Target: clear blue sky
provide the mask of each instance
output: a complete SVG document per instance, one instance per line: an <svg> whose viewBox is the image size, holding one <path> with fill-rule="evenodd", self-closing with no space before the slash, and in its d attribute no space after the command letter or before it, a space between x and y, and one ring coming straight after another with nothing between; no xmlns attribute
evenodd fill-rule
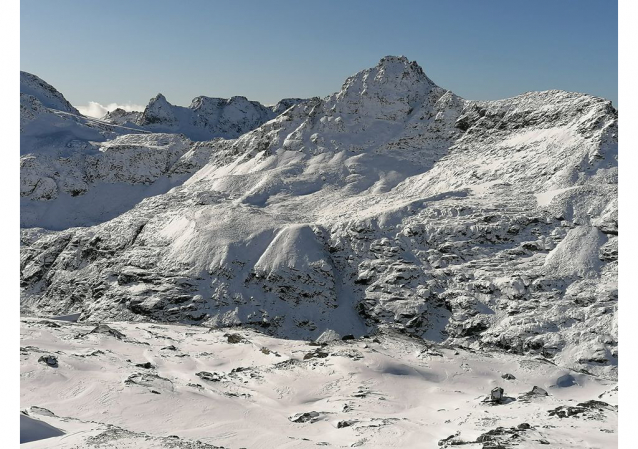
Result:
<svg viewBox="0 0 638 449"><path fill-rule="evenodd" d="M374 1L354 0L185 1L141 0L86 1L82 0L21 0L21 69L38 75L61 91L73 105L85 105L88 101L144 104L160 91L174 104L187 105L197 95L227 97L238 94L270 105L283 97L324 96L338 90L347 76L376 64L383 55L403 55L418 62L433 81L468 99L499 99L532 90L559 89L589 93L617 101L618 51L617 1L607 0Z"/></svg>

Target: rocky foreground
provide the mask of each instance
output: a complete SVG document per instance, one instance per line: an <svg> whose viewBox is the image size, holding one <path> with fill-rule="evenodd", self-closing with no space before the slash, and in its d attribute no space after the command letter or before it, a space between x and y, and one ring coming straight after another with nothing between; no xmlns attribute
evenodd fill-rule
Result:
<svg viewBox="0 0 638 449"><path fill-rule="evenodd" d="M407 447L527 448L550 447L606 448L617 447L617 382L561 368L544 357L500 353L486 354L465 347L434 344L389 331L357 338L326 333L318 343L279 339L246 329L212 330L196 326L119 322L95 325L25 317L21 321L21 412L24 417L49 425L65 434L24 444L24 448L90 448L94 447L215 448Z"/></svg>

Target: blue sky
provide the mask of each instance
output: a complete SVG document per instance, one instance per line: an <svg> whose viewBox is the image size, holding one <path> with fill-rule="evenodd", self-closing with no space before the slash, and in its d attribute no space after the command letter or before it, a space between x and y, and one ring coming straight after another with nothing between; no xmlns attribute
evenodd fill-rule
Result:
<svg viewBox="0 0 638 449"><path fill-rule="evenodd" d="M418 62L434 82L468 99L499 99L532 90L559 89L589 93L610 99L618 105L617 3L611 0L463 1L384 1L340 0L304 1L282 0L258 1L212 1L114 0L107 2L73 0L21 0L21 69L36 74L61 91L74 106L90 102L144 105L160 91L174 104L187 105L197 95L225 97L240 95L271 105L283 97L324 96L338 90L347 76L374 65L385 55L403 55Z"/></svg>

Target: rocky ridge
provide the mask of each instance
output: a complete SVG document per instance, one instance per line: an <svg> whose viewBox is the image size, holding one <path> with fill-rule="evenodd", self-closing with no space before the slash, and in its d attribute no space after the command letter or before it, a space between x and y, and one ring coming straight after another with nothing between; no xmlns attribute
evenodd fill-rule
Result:
<svg viewBox="0 0 638 449"><path fill-rule="evenodd" d="M265 106L255 101L250 101L241 96L236 96L229 99L200 96L193 99L189 107L171 105L161 93L149 101L143 113L111 114L107 120L116 122L134 119L134 123L143 129L155 132L164 132L181 133L196 141L205 141L218 137L233 139L260 126L267 121L272 119L292 106L306 100L298 99L283 99L274 106L270 107Z"/></svg>
<svg viewBox="0 0 638 449"><path fill-rule="evenodd" d="M121 125L128 124L135 125L140 118L143 112L137 111L127 111L121 108L117 108L112 111L106 113L101 120L108 122L117 124Z"/></svg>
<svg viewBox="0 0 638 449"><path fill-rule="evenodd" d="M79 111L70 104L59 91L52 86L36 76L27 72L20 71L20 90L21 96L25 95L36 98L42 106L49 108L73 114L80 115Z"/></svg>

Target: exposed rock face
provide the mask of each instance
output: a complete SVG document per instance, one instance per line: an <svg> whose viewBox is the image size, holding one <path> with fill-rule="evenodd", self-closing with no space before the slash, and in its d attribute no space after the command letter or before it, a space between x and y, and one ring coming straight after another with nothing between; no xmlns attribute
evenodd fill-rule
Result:
<svg viewBox="0 0 638 449"><path fill-rule="evenodd" d="M402 57L386 57L376 66L348 78L340 91L326 98L306 101L236 139L196 144L180 156L170 157L172 173L197 172L181 185L164 194L150 197L119 217L91 228L73 229L32 238L22 251L23 307L41 313L68 313L81 310L89 320L149 318L214 326L251 325L285 337L315 339L328 329L338 334L360 336L382 326L436 341L541 355L563 366L614 376L617 363L617 230L617 113L608 101L587 95L555 91L529 93L506 100L485 102L467 101L435 85L416 64ZM150 125L173 127L182 116L159 95L144 119ZM215 110L222 103L204 98L189 111ZM41 185L47 196L54 186Z"/></svg>
<svg viewBox="0 0 638 449"><path fill-rule="evenodd" d="M319 420L321 414L315 411L306 412L298 413L288 418L291 422L300 423L304 423L308 422L313 423Z"/></svg>
<svg viewBox="0 0 638 449"><path fill-rule="evenodd" d="M299 98L285 98L281 100L275 105L270 107L275 116L279 115L284 112L288 109L307 100Z"/></svg>
<svg viewBox="0 0 638 449"><path fill-rule="evenodd" d="M41 114L46 113L47 110L37 98L32 95L21 93L20 96L20 121L21 133L25 126L32 121Z"/></svg>

